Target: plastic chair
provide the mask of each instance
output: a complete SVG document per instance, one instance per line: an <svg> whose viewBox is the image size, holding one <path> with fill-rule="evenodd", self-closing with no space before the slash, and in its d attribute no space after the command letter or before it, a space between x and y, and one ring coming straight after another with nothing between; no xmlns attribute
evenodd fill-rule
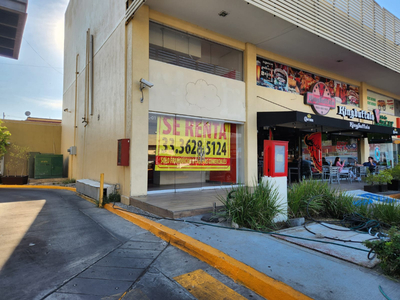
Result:
<svg viewBox="0 0 400 300"><path fill-rule="evenodd" d="M339 175L339 167L330 167L329 173L330 171L329 181L331 184L336 180L337 183L340 184Z"/></svg>
<svg viewBox="0 0 400 300"><path fill-rule="evenodd" d="M361 178L362 176L366 177L367 175L367 167L365 166L360 166L359 169L359 177Z"/></svg>
<svg viewBox="0 0 400 300"><path fill-rule="evenodd" d="M330 167L328 166L324 166L322 167L323 169L323 178L321 179L325 180L328 180L330 176Z"/></svg>

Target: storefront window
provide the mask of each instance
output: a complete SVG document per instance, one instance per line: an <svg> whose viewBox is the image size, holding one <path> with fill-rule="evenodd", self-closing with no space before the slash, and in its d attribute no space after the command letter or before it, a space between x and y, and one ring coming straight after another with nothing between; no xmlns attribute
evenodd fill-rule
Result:
<svg viewBox="0 0 400 300"><path fill-rule="evenodd" d="M391 143L382 143L378 144L370 144L369 147L369 156L373 157L374 161L378 163L380 165L384 165L390 167L394 165L398 164L398 158L397 147L396 147Z"/></svg>
<svg viewBox="0 0 400 300"><path fill-rule="evenodd" d="M172 115L150 114L149 119L148 175L148 190L171 190L191 188L211 188L217 186L236 184L243 181L243 160L242 156L243 142L243 125L234 124L223 121Z"/></svg>
<svg viewBox="0 0 400 300"><path fill-rule="evenodd" d="M356 161L359 163L361 162L358 161L359 153L358 139L346 136L336 135L332 135L322 134L322 157L332 166L336 157L340 157L342 161L346 160L346 164L354 165ZM310 154L308 150L306 145L303 139L302 144L302 149L303 159L307 160L311 160Z"/></svg>

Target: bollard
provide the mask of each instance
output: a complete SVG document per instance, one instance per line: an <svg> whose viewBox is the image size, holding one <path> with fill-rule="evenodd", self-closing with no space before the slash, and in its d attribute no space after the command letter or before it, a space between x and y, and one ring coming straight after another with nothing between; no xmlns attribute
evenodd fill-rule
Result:
<svg viewBox="0 0 400 300"><path fill-rule="evenodd" d="M103 201L104 185L104 173L101 173L100 176L100 183L99 200L99 207L103 207Z"/></svg>

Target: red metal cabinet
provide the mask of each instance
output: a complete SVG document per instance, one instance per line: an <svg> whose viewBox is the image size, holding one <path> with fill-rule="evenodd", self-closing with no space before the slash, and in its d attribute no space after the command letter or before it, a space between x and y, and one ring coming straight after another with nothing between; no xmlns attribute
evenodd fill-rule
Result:
<svg viewBox="0 0 400 300"><path fill-rule="evenodd" d="M264 140L264 176L275 177L282 177L287 176L288 172L288 161L287 163L288 155L288 141Z"/></svg>
<svg viewBox="0 0 400 300"><path fill-rule="evenodd" d="M130 143L130 139L119 139L118 142L118 154L117 165L120 166L129 166L129 159Z"/></svg>

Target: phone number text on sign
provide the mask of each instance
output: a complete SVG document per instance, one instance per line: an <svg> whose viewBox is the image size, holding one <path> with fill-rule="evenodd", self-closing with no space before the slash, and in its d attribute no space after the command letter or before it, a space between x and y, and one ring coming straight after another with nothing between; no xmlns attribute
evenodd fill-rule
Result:
<svg viewBox="0 0 400 300"><path fill-rule="evenodd" d="M169 117L163 117L159 116L157 120L156 166L155 171L197 170L230 171L230 124L221 122Z"/></svg>

